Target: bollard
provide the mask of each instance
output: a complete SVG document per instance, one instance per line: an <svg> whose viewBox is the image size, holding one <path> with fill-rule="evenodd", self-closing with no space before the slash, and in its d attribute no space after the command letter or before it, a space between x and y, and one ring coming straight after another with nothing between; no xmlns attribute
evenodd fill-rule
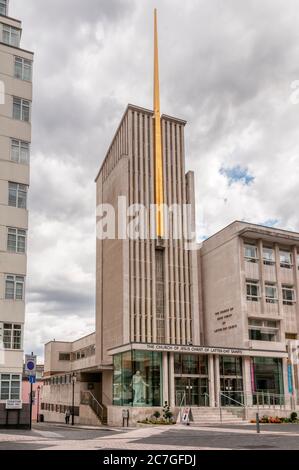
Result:
<svg viewBox="0 0 299 470"><path fill-rule="evenodd" d="M256 413L256 429L257 433L260 433L260 426L259 417L259 413Z"/></svg>

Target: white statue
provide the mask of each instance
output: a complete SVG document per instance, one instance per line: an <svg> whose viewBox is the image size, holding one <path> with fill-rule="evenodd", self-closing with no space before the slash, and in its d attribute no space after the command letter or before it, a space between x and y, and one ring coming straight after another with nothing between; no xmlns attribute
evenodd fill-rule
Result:
<svg viewBox="0 0 299 470"><path fill-rule="evenodd" d="M146 393L146 387L150 387L149 386L144 380L142 376L140 371L139 370L133 375L131 385L133 389L134 394L133 399L133 404L143 403L145 401Z"/></svg>

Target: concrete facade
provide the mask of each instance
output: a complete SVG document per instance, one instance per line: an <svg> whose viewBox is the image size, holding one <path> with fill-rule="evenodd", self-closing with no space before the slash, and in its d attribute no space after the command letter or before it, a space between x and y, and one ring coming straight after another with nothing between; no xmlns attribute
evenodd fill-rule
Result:
<svg viewBox="0 0 299 470"><path fill-rule="evenodd" d="M246 417L253 415L256 406L272 406L276 413L287 414L298 405L298 303L298 261L297 250L299 234L236 221L203 242L196 251L185 250L183 242L175 240L131 240L125 239L97 240L96 332L88 337L88 343L94 345L95 354L90 365L76 363L75 359L67 364L58 361L59 352L73 353L78 347L79 342L69 343L50 342L46 346L45 372L50 378L45 383L43 401L48 410L45 414L47 420L57 419L57 405L71 403L71 384L61 384L60 390L55 383L62 374L76 371L75 400L78 421L87 419L86 404L91 408L92 396L105 411L109 425L121 424L123 409L129 409L131 426L151 415L155 409L159 411L167 400L176 416L180 406L185 403L193 407L234 407L237 414L246 406ZM136 201L147 206L152 202L151 175L153 170L152 137L152 116L150 111L129 105L99 173L97 177L97 204L111 204L118 211L118 196L127 196L128 205ZM162 116L165 184L164 189L167 203L189 201L194 209L193 173L184 173L183 133L185 121ZM163 314L157 319L157 310L161 308L157 303L157 250L163 252ZM143 366L144 397L134 404L134 375ZM152 361L158 371L158 376L150 375ZM180 198L177 181L181 183Z"/></svg>
<svg viewBox="0 0 299 470"><path fill-rule="evenodd" d="M112 362L107 352L110 348L130 342L188 343L192 341L197 344L200 336L198 302L197 256L183 249L184 241L171 238L161 240L160 244L148 237L144 240L112 239L97 241L96 336L101 348L97 348L97 361L104 364ZM153 112L129 104L96 179L97 189L97 206L108 203L113 206L118 217L118 197L126 197L125 209L134 204L143 204L147 209L147 217L149 221L149 231L153 230L149 209L150 205L155 203L154 178L154 157ZM164 164L164 200L168 207L177 204L181 206L190 203L195 212L194 199L193 172L185 173L184 136L185 121L162 115L161 121L162 129ZM156 264L157 252L163 259L164 286L161 313L157 313L157 281Z"/></svg>
<svg viewBox="0 0 299 470"><path fill-rule="evenodd" d="M0 81L2 94L0 104L0 376L1 380L0 389L0 408L5 409L6 400L11 399L22 400L21 387L23 367L23 344L25 313L25 294L27 263L27 245L28 223L27 194L29 186L29 175L31 128L32 76L33 53L20 48L20 44L22 29L21 21L8 17L8 1L5 15L0 15ZM1 10L4 12L4 2Z"/></svg>

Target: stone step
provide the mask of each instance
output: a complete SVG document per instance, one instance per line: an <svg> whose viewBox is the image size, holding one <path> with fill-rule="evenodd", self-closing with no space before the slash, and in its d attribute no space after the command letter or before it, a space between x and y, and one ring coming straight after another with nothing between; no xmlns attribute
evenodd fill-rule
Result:
<svg viewBox="0 0 299 470"><path fill-rule="evenodd" d="M220 415L220 413L205 413L193 412L192 410L192 415L195 416L201 416L209 418L210 417L219 417ZM222 417L229 416L229 417L233 416L237 416L237 417L239 416L232 413L221 413Z"/></svg>
<svg viewBox="0 0 299 470"><path fill-rule="evenodd" d="M245 422L241 416L235 415L231 410L221 409L221 419L220 416L220 408L209 408L191 407L192 417L192 421L189 423L195 426L215 425L226 424L240 424Z"/></svg>
<svg viewBox="0 0 299 470"><path fill-rule="evenodd" d="M229 425L233 425L248 424L244 421L236 421L232 420L230 421L221 421L223 422L217 421L213 422L207 421L197 422L199 421L192 421L191 420L190 425L195 427L198 426L214 426Z"/></svg>

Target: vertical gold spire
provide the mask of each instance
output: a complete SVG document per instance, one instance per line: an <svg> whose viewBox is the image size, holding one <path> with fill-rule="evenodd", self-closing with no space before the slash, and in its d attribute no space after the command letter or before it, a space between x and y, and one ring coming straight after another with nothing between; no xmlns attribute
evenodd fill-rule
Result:
<svg viewBox="0 0 299 470"><path fill-rule="evenodd" d="M163 212L162 208L163 200L163 173L162 150L161 125L160 108L160 97L159 74L158 44L157 11L155 8L154 13L154 115L155 137L155 193L156 215L156 231L158 237L163 237L164 229Z"/></svg>

